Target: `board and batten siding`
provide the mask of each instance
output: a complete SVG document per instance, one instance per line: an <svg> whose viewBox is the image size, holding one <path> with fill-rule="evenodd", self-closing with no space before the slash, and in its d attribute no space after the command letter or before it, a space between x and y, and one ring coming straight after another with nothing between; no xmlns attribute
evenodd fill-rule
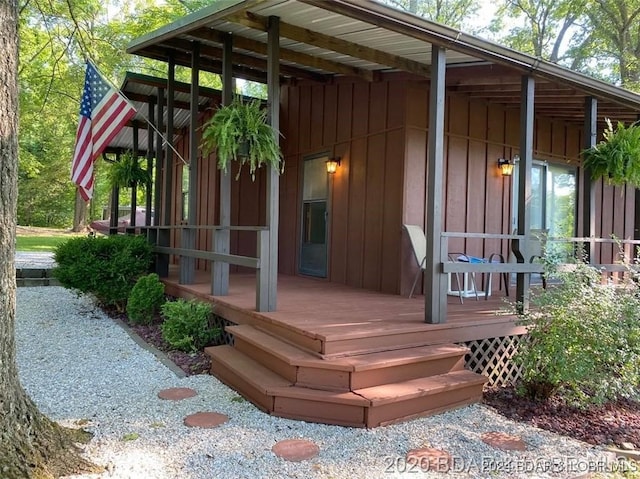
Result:
<svg viewBox="0 0 640 479"><path fill-rule="evenodd" d="M402 235L403 166L405 153L405 83L396 81L363 82L344 79L328 85L303 84L283 87L281 111L285 169L281 182L280 272L287 274L297 274L300 240L303 162L305 158L320 154L341 158L341 164L336 173L328 177L329 187L328 210L328 280L357 287L390 293L399 292L400 243Z"/></svg>
<svg viewBox="0 0 640 479"><path fill-rule="evenodd" d="M427 135L429 83L403 74L390 74L373 83L343 78L321 85L306 83L283 85L281 92L281 142L286 166L280 180L279 272L290 275L298 274L300 243L303 160L321 154L342 159L337 173L328 177L328 281L393 294L408 294L416 269L410 245L402 227L403 223L425 225ZM460 94L448 93L446 97L444 194L443 223L445 231L508 234L511 228L512 178L502 178L497 167L498 158L512 158L519 150L519 110L468 98ZM598 180L596 184L597 237L633 238L634 189L624 187L611 187ZM578 165L582 142L581 128L536 116L534 139L534 158L552 163ZM231 225L257 226L265 224L265 176L260 170L254 182L245 170L237 182L235 168L232 173ZM198 225L217 224L219 173L215 164L215 153L203 158L200 153L198 185ZM509 241L457 239L449 241L448 250L484 257L496 252L509 259ZM256 238L255 232L232 232L231 253L255 256ZM174 225L181 222L181 184L182 162L174 157ZM615 261L615 246L598 248L596 262ZM197 248L210 250L212 233L203 231L198 234ZM188 159L188 135L186 130L175 147ZM581 200L579 196L577 216L579 233L581 224ZM206 262L198 260L197 269L208 269ZM180 237L174 234L172 244L179 245Z"/></svg>

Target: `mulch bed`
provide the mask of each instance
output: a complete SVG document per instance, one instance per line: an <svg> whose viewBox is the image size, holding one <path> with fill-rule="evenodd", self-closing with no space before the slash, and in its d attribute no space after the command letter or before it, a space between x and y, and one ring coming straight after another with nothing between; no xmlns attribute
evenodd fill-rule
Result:
<svg viewBox="0 0 640 479"><path fill-rule="evenodd" d="M540 428L583 441L590 444L621 447L622 443L632 443L636 449L640 449L640 403L627 400L601 406L594 406L587 410L581 410L562 404L558 399L553 399L545 403L538 403L516 394L514 388L497 388L484 392L484 403L494 408L502 415L510 419L531 424Z"/></svg>
<svg viewBox="0 0 640 479"><path fill-rule="evenodd" d="M203 351L188 353L174 349L163 339L160 326L162 321L159 317L155 319L153 323L149 325L138 325L130 323L125 313L119 313L114 310L104 309L107 314L124 322L143 340L148 344L153 346L166 354L168 358L188 375L204 374L208 374L210 367L210 361Z"/></svg>

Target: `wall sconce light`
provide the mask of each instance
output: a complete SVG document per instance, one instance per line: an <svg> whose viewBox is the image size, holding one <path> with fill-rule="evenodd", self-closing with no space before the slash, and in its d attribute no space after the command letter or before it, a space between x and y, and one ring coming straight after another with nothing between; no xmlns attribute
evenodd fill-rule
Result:
<svg viewBox="0 0 640 479"><path fill-rule="evenodd" d="M341 160L339 156L334 158L330 158L330 159L326 161L326 165L327 173L332 174L336 173L337 169L340 164Z"/></svg>
<svg viewBox="0 0 640 479"><path fill-rule="evenodd" d="M498 160L498 166L500 169L502 176L509 176L513 175L514 163L517 157L514 157L514 162L509 161L508 159L500 158Z"/></svg>

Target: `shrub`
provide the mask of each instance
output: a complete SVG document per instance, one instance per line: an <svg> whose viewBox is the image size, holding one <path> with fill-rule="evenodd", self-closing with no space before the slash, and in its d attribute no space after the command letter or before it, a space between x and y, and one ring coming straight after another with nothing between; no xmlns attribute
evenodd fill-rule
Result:
<svg viewBox="0 0 640 479"><path fill-rule="evenodd" d="M94 294L99 302L106 306L115 307L119 312L123 312L132 289L139 277L149 272L152 258L151 247L143 236L115 235L106 237L81 237L73 238L58 246L54 254L57 266L52 273L65 287L75 289L81 292Z"/></svg>
<svg viewBox="0 0 640 479"><path fill-rule="evenodd" d="M571 405L584 408L590 404L600 404L633 395L640 381L640 298L636 283L630 280L617 285L601 284L601 272L588 265L579 262L574 271L559 272L554 275L559 281L545 290L531 293L531 308L520 315L521 322L528 327L528 335L520 344L515 360L522 366L522 380L519 391L533 399L545 400L555 394Z"/></svg>
<svg viewBox="0 0 640 479"><path fill-rule="evenodd" d="M171 346L184 351L195 351L209 344L221 335L221 330L212 326L210 322L212 315L212 306L207 303L191 300L178 299L177 301L167 302L161 307L162 315L166 318L161 327L163 337Z"/></svg>
<svg viewBox="0 0 640 479"><path fill-rule="evenodd" d="M137 324L149 324L151 323L165 301L164 292L165 288L158 275L152 272L151 274L140 277L134 286L128 299L126 308L128 317L131 322Z"/></svg>

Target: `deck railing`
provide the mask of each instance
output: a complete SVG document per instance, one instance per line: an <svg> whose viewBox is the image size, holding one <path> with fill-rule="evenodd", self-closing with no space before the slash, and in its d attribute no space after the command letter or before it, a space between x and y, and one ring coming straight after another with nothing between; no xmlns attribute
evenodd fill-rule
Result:
<svg viewBox="0 0 640 479"><path fill-rule="evenodd" d="M545 265L541 262L510 262L508 259L514 243L517 252L520 244L524 245L535 237L513 234L470 233L454 232L442 232L441 237L441 253L442 273L519 273L524 274L541 273L545 272ZM550 245L563 244L573 244L572 251L577 253L581 251L589 253L590 264L605 273L626 273L630 269L638 269L635 263L634 245L640 245L640 240L624 240L612 238L580 237L545 237L544 241L548 250ZM450 261L449 254L449 241L453 238L463 239L494 240L508 241L508 248L506 256L500 251L505 262L466 262ZM596 263L592 260L596 255L596 248L597 244L610 244L620 249L620 254L627 259L616 263ZM575 267L575 262L558 263L558 270L570 269ZM526 251L522 251L520 256L525 258L528 256Z"/></svg>
<svg viewBox="0 0 640 479"><path fill-rule="evenodd" d="M214 272L214 262L222 263L256 269L256 311L268 311L268 241L269 231L267 227L259 226L228 226L206 225L195 226L187 225L172 225L170 226L146 226L141 229L147 230L147 236L153 244L153 252L166 255L174 255L183 258L201 259L210 262L210 270ZM255 232L257 241L255 257L223 253L216 250L216 234L223 231L238 231ZM183 232L182 239L186 237L184 233L195 233L199 231L212 231L211 245L208 250L173 247L155 244L157 240L163 233L167 235L173 230ZM211 294L214 295L215 281L212 273L211 284Z"/></svg>

